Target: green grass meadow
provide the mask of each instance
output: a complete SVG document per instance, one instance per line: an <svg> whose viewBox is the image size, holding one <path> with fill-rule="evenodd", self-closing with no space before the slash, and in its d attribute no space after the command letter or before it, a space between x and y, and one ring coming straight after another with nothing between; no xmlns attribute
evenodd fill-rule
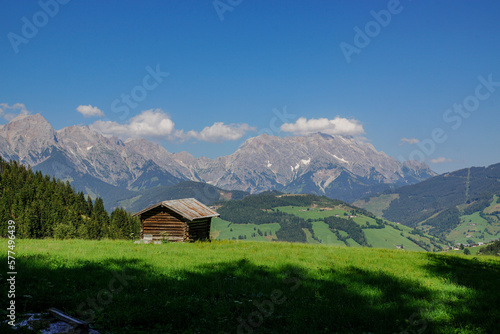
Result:
<svg viewBox="0 0 500 334"><path fill-rule="evenodd" d="M389 207L390 203L395 199L399 198L399 194L385 194L370 198L368 202L366 202L363 200L359 200L353 203L355 205L363 208L375 214L376 216L381 217L383 216L383 210Z"/></svg>
<svg viewBox="0 0 500 334"><path fill-rule="evenodd" d="M158 245L134 244L130 241L34 240L18 240L16 245L17 261L16 303L18 316L26 312L43 312L53 306L79 318L88 320L102 333L481 333L495 333L500 327L500 259L492 257L455 255L370 248L343 247L276 242L272 243L245 241L217 241L191 244L173 243ZM1 305L7 305L6 277L1 277L3 291L0 297ZM8 332L7 324L2 323L0 333ZM4 255L1 260L6 264L8 259ZM1 244L7 249L5 238Z"/></svg>
<svg viewBox="0 0 500 334"><path fill-rule="evenodd" d="M232 240L233 238L238 239L239 236L246 236L247 240L256 241L271 241L275 235L276 231L280 229L280 225L278 223L266 224L261 224L259 225L251 223L245 224L234 224L219 218L213 218L212 220L211 231L212 239L225 240ZM266 236L261 236L256 232L259 228L262 233L266 232ZM255 232L255 236L251 235Z"/></svg>
<svg viewBox="0 0 500 334"><path fill-rule="evenodd" d="M499 235L498 234L500 230L500 222L498 216L493 213L500 211L499 196L494 195L490 206L484 209L482 213L477 211L469 215L462 215L460 218L460 224L449 233L449 239L455 241L455 243L470 243L471 240L473 243L486 242L498 239ZM487 217L490 221L486 220L483 216L488 215Z"/></svg>
<svg viewBox="0 0 500 334"><path fill-rule="evenodd" d="M406 237L410 237L418 242L422 242L430 245L430 238L416 234L411 234L412 229L406 226L383 220L387 225L382 229L367 229L366 226L377 226L377 222L373 218L360 214L350 219L362 227L367 241L372 247L381 248L396 249L398 245L402 245L406 250L417 251L424 251L426 250ZM340 207L324 209L319 207L293 206L274 207L273 211L278 211L294 215L304 219L320 220L311 222L314 235L317 239L314 239L312 233L307 229L304 230L307 239L307 243L314 244L320 243L324 245L347 246L344 242L338 239L336 235L331 231L326 223L322 221L326 217L336 216L344 218L351 214L349 209ZM245 236L247 241L277 241L276 233L280 228L279 223L267 224L237 224L218 218L212 220L211 238L215 240L229 240L238 239L239 236ZM350 247L362 247L358 243L351 238L347 239ZM344 230L338 232L343 236L349 236ZM267 235L260 235L256 233L260 228L262 233L266 232Z"/></svg>

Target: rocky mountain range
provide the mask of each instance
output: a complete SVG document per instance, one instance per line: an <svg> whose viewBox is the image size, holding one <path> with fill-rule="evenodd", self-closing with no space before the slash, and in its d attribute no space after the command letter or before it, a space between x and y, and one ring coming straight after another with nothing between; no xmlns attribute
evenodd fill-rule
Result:
<svg viewBox="0 0 500 334"><path fill-rule="evenodd" d="M367 195L387 189L419 182L435 175L426 164L414 161L400 162L375 149L370 143L353 137L333 136L318 133L306 136L282 137L264 134L247 140L232 154L212 159L204 157L196 158L187 152L171 153L161 146L145 139L130 139L123 141L115 137L105 136L86 126L72 126L57 131L39 114L18 116L7 124L0 126L0 154L3 158L15 160L48 174L71 181L79 188L92 195L106 196L115 191L123 196L132 196L133 192L159 186L173 185L186 180L204 182L223 189L248 191L254 193L275 189L293 193L303 192L324 195L348 201L353 201Z"/></svg>

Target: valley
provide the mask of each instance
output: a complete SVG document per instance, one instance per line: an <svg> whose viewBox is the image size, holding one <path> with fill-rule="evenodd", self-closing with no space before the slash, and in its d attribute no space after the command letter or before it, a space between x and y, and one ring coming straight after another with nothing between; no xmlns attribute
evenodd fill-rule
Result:
<svg viewBox="0 0 500 334"><path fill-rule="evenodd" d="M212 220L212 237L217 240L282 241L354 247L368 247L411 250L412 251L438 251L448 247L448 242L425 233L419 230L378 218L370 212L364 210L344 202L314 195L289 195L276 192L270 192L257 195L250 195L240 200L218 202L215 207L222 217Z"/></svg>
<svg viewBox="0 0 500 334"><path fill-rule="evenodd" d="M500 333L500 72L500 1L253 1L231 0L195 1L92 1L40 0L36 1L0 1L2 41L0 72L0 264L0 334L481 334Z"/></svg>
<svg viewBox="0 0 500 334"><path fill-rule="evenodd" d="M486 167L474 167L440 175L414 185L400 188L393 191L389 191L353 202L358 206L378 213L381 217L404 224L411 227L415 227L448 240L454 244L460 243L467 244L481 244L500 239L500 206L499 202L500 188L500 164L496 164Z"/></svg>

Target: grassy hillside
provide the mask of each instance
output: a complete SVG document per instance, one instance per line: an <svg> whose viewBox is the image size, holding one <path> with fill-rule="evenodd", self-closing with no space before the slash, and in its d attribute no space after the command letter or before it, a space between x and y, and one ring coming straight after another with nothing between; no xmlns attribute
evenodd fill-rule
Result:
<svg viewBox="0 0 500 334"><path fill-rule="evenodd" d="M18 316L28 312L44 312L50 307L55 307L77 317L88 320L102 333L336 333L493 333L498 330L500 315L499 297L500 259L492 257L471 257L393 250L282 243L215 241L211 243L139 245L124 241L87 241L19 240L16 247L18 251L16 304ZM7 305L7 294L4 290L0 295L0 304ZM0 332L9 333L8 325L1 323ZM4 254L1 261L8 262Z"/></svg>
<svg viewBox="0 0 500 334"><path fill-rule="evenodd" d="M315 244L339 245L357 247L363 246L395 249L402 246L405 250L422 251L433 251L440 250L446 243L421 231L380 219L376 217L371 213L338 200L333 200L323 196L309 195L289 195L276 192L270 192L261 194L248 196L239 201L230 201L219 204L218 211L221 215L220 219L214 219L212 226L212 238L219 240L229 239L236 240L301 242Z"/></svg>
<svg viewBox="0 0 500 334"><path fill-rule="evenodd" d="M145 190L134 192L128 192L126 196L112 203L110 207L122 207L131 212L137 212L147 207L162 201L183 198L188 198L192 197L207 205L212 205L218 201L234 199L241 199L249 194L243 191L232 191L224 190L208 184L200 182L188 181L184 181L173 185L156 187Z"/></svg>
<svg viewBox="0 0 500 334"><path fill-rule="evenodd" d="M500 206L499 202L500 190L500 163L485 168L469 168L441 175L411 186L403 187L387 193L381 194L357 201L353 204L374 212L380 217L412 227L417 227L433 234L438 235L454 243L472 243L487 242L500 238Z"/></svg>

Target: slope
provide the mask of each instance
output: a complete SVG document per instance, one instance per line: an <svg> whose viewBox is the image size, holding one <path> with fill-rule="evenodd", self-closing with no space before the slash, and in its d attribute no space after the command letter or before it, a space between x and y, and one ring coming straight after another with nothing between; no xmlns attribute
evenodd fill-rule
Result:
<svg viewBox="0 0 500 334"><path fill-rule="evenodd" d="M110 204L111 206L116 207L120 206L132 212L136 212L161 201L175 199L192 197L207 205L213 205L215 202L232 199L241 199L249 194L242 191L227 191L205 183L190 181L184 181L171 186L161 186L136 192L130 192L125 196Z"/></svg>
<svg viewBox="0 0 500 334"><path fill-rule="evenodd" d="M357 201L354 204L364 208L369 208L382 214L383 218L399 222L410 227L419 226L425 230L438 235L456 243L472 243L487 242L499 238L500 226L500 206L497 199L500 194L500 164L495 164L488 167L474 167L440 175L414 185L407 186L370 197Z"/></svg>
<svg viewBox="0 0 500 334"><path fill-rule="evenodd" d="M221 214L220 218L213 221L212 236L217 239L231 239L267 241L282 241L339 245L358 247L400 248L419 251L425 250L430 251L439 250L446 246L446 242L418 230L377 218L372 213L339 200L335 200L322 196L306 194L297 195L285 194L274 191L248 196L239 201L234 200L216 204L217 211Z"/></svg>
<svg viewBox="0 0 500 334"><path fill-rule="evenodd" d="M89 241L81 240L61 241L47 239L43 240L19 240L23 261L18 262L17 297L21 305L17 314L43 312L56 305L71 315L90 322L95 329L104 333L235 333L497 333L500 291L497 284L500 271L500 259L488 256L471 257L380 249L339 247L300 244L217 241L207 243L148 245L135 245L128 241ZM10 333L10 326L1 322L0 333ZM0 295L0 303L7 305L7 293ZM7 262L6 252L0 260Z"/></svg>

